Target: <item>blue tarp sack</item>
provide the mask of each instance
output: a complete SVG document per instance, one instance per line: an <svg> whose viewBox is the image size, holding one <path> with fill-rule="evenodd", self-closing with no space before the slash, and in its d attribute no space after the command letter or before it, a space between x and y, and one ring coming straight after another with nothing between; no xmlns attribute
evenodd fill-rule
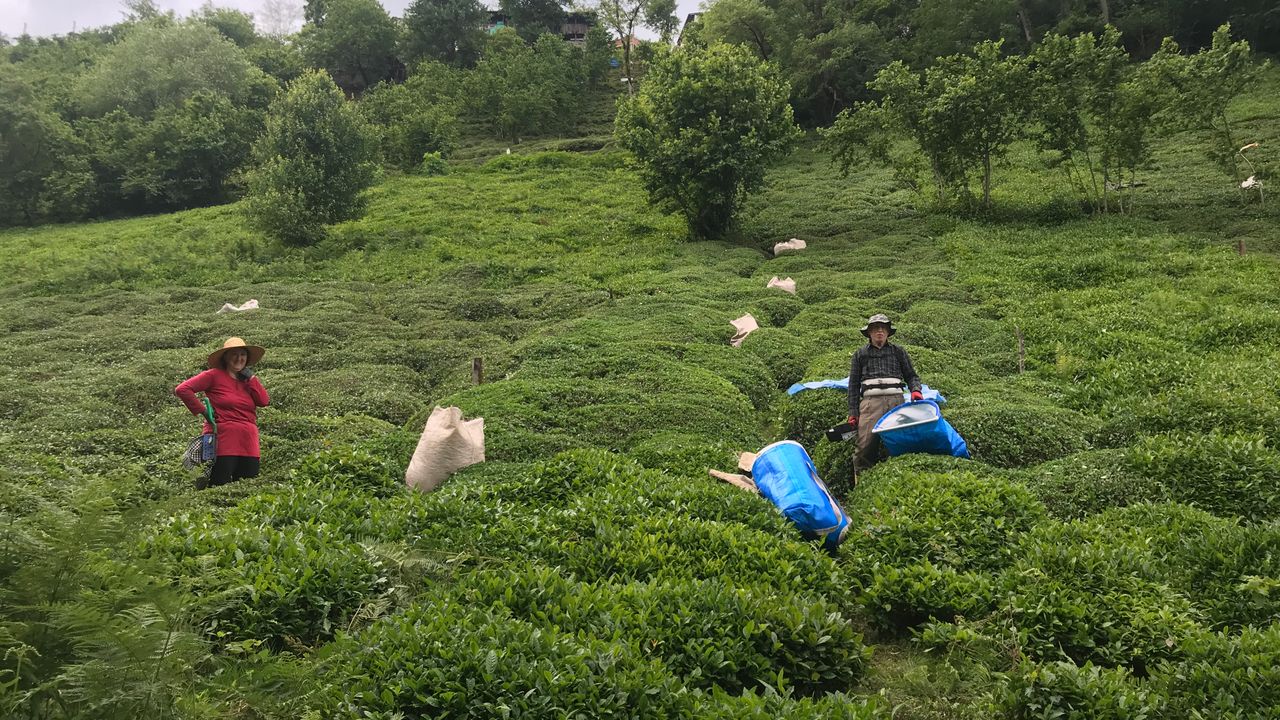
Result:
<svg viewBox="0 0 1280 720"><path fill-rule="evenodd" d="M825 548L833 552L844 539L850 524L849 518L819 478L814 464L803 447L795 441L786 440L774 443L761 450L751 467L753 479L760 493L781 510L784 515L795 524L807 539L821 539Z"/></svg>
<svg viewBox="0 0 1280 720"><path fill-rule="evenodd" d="M881 417L872 430L881 440L889 455L894 456L910 453L920 453L946 455L968 459L970 455L965 441L942 416L940 406L932 400L919 400L905 403L896 407Z"/></svg>
<svg viewBox="0 0 1280 720"><path fill-rule="evenodd" d="M787 395L793 395L807 390L826 389L836 389L848 392L849 377L839 379L830 379L807 382L796 382L787 389ZM939 392L931 388L927 384L923 384L920 389L924 399L935 400L941 404L946 404L946 399ZM904 402L909 398L909 392L903 392Z"/></svg>

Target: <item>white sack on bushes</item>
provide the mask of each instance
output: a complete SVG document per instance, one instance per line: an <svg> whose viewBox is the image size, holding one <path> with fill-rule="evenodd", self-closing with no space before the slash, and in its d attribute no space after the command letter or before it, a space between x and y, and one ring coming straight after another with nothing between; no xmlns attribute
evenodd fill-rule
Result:
<svg viewBox="0 0 1280 720"><path fill-rule="evenodd" d="M759 328L757 320L749 313L739 318L734 320L730 324L738 331L730 340L731 345L735 347L739 347L748 335Z"/></svg>
<svg viewBox="0 0 1280 720"><path fill-rule="evenodd" d="M248 310L259 309L259 302L255 299L251 299L246 302L238 306L228 302L223 305L215 314L221 314L231 312L239 312Z"/></svg>
<svg viewBox="0 0 1280 720"><path fill-rule="evenodd" d="M484 421L482 417L467 421L462 420L462 411L456 407L435 407L432 412L420 437L406 473L405 482L410 487L426 492L436 489L453 473L462 468L484 461Z"/></svg>
<svg viewBox="0 0 1280 720"><path fill-rule="evenodd" d="M794 295L796 292L796 283L792 278L788 277L784 279L780 279L775 275L768 283L766 287L769 288L777 288Z"/></svg>
<svg viewBox="0 0 1280 720"><path fill-rule="evenodd" d="M785 242L775 244L774 251L775 256L788 252L803 250L807 247L807 243L803 240L796 238L792 238Z"/></svg>

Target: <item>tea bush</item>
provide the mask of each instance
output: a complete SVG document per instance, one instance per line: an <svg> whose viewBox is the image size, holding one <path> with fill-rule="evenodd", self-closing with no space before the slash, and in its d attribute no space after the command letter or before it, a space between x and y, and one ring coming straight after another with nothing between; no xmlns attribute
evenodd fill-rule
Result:
<svg viewBox="0 0 1280 720"><path fill-rule="evenodd" d="M1101 667L1086 663L1082 667L1070 662L1059 661L1038 665L1026 664L1013 674L1009 685L1004 689L1000 708L1001 716L1010 720L1030 720L1034 718L1061 718L1065 720L1153 720L1166 716L1166 703L1161 693L1138 683L1126 670Z"/></svg>
<svg viewBox="0 0 1280 720"><path fill-rule="evenodd" d="M761 686L788 687L805 696L850 688L862 674L869 653L850 624L833 606L811 597L774 588L744 589L721 580L593 585L571 581L550 569L533 568L476 575L464 582L463 598L478 606L505 605L520 619L581 636L621 639L634 644L639 654L656 656L690 687L705 688L717 687L732 692Z"/></svg>
<svg viewBox="0 0 1280 720"><path fill-rule="evenodd" d="M958 570L999 570L1017 558L1020 538L1045 520L1044 508L1026 488L1009 480L966 472L940 473L907 469L896 473L875 471L850 495L847 507L855 522L843 547L853 560L854 568L864 573L876 565L904 566L926 561ZM939 459L940 463L959 462L952 459Z"/></svg>
<svg viewBox="0 0 1280 720"><path fill-rule="evenodd" d="M706 439L700 436L663 432L658 432L632 446L628 454L647 468L662 470L681 477L700 480L708 477L707 469L727 470L736 466L737 449L728 443Z"/></svg>
<svg viewBox="0 0 1280 720"><path fill-rule="evenodd" d="M617 521L632 520L655 516L695 517L701 520L738 524L775 537L794 538L794 528L773 505L758 494L749 493L709 477L704 471L696 477L673 476L665 474L645 473L638 482L620 481L596 490L570 505L568 512L589 517L607 517Z"/></svg>
<svg viewBox="0 0 1280 720"><path fill-rule="evenodd" d="M202 631L221 641L260 640L277 649L291 643L314 645L332 638L365 603L378 596L389 582L379 565L359 544L339 539L344 536L318 520L280 528L224 523L208 515L182 515L169 520L144 541L140 555L160 563L173 580L193 585L196 592L211 593L241 592L243 597L222 606L202 621Z"/></svg>
<svg viewBox="0 0 1280 720"><path fill-rule="evenodd" d="M995 603L995 585L988 576L972 572L958 572L950 566L936 566L927 561L898 567L886 565L876 569L862 596L864 606L873 625L882 630L897 631L913 628L931 620L950 622L960 618L983 617L991 611Z"/></svg>
<svg viewBox="0 0 1280 720"><path fill-rule="evenodd" d="M382 496L394 494L405 490L403 471L386 458L361 449L339 449L335 448L311 455L294 467L291 477L294 482L360 490Z"/></svg>
<svg viewBox="0 0 1280 720"><path fill-rule="evenodd" d="M779 388L786 388L793 384L802 380L810 352L810 343L804 336L795 334L786 329L763 326L745 338L738 351L754 356L763 362Z"/></svg>
<svg viewBox="0 0 1280 720"><path fill-rule="evenodd" d="M1145 438L1134 446L1129 453L1129 462L1134 471L1157 481L1166 489L1170 499L1203 508L1218 515L1239 516L1252 522L1280 518L1280 453L1270 447L1262 435L1230 435L1214 432L1209 434L1181 434Z"/></svg>
<svg viewBox="0 0 1280 720"><path fill-rule="evenodd" d="M488 718L507 713L527 718L594 717L606 718L663 717L690 713L694 698L660 663L642 660L629 646L572 634L522 621L499 609L469 606L444 599L421 602L361 633L341 637L318 657L323 683L313 707L325 717L361 717L428 716L440 718Z"/></svg>
<svg viewBox="0 0 1280 720"><path fill-rule="evenodd" d="M815 594L840 602L846 599L847 591L839 580L834 562L817 548L803 541L792 527L789 537L778 537L734 523L657 514L626 525L612 523L600 517L582 519L571 533L562 532L564 540L547 537L530 538L526 551L531 559L562 568L582 581L619 580L702 579L723 578L743 586L807 587Z"/></svg>
<svg viewBox="0 0 1280 720"><path fill-rule="evenodd" d="M979 400L970 399L947 408L946 417L966 441L973 456L982 461L1004 467L1019 467L1043 462L1088 449L1097 423L1079 413L1042 402L1024 395L1006 393L1004 397Z"/></svg>
<svg viewBox="0 0 1280 720"><path fill-rule="evenodd" d="M1116 507L1168 499L1169 495L1163 484L1156 479L1136 469L1129 463L1129 450L1107 449L1084 451L1035 466L1016 476L1034 492L1052 516L1064 520L1078 519Z"/></svg>
<svg viewBox="0 0 1280 720"><path fill-rule="evenodd" d="M1156 684L1168 698L1168 717L1211 717L1235 720L1260 720L1274 716L1280 705L1280 624L1263 628L1246 629L1238 635L1205 632L1191 635L1182 640L1184 658L1181 662L1162 665Z"/></svg>
<svg viewBox="0 0 1280 720"><path fill-rule="evenodd" d="M825 433L827 429L845 422L848 412L847 393L834 389L806 390L783 398L778 404L778 426L787 439L795 440L812 451L822 443L827 442Z"/></svg>
<svg viewBox="0 0 1280 720"><path fill-rule="evenodd" d="M1186 597L1155 579L1143 568L1150 561L1131 546L1100 541L1099 534L1087 524L1045 525L1033 532L1020 550L1022 558L1003 573L1004 606L1000 609L1017 629L1021 646L1027 656L1042 661L1068 658L1078 663L1092 662L1107 667L1127 667L1142 675L1154 662L1180 656L1179 638L1198 629L1200 614Z"/></svg>

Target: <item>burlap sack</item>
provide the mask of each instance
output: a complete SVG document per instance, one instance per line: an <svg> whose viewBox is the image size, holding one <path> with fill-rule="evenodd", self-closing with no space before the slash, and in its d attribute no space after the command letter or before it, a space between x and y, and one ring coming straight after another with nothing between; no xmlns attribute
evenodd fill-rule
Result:
<svg viewBox="0 0 1280 720"><path fill-rule="evenodd" d="M792 238L785 242L775 244L774 251L775 256L783 254L787 252L794 252L806 249L807 245L806 241L796 238Z"/></svg>
<svg viewBox="0 0 1280 720"><path fill-rule="evenodd" d="M421 491L428 492L437 488L454 472L464 467L484 461L484 422L482 417L467 421L462 420L462 411L456 407L435 407L432 412L420 437L406 473L405 480L407 485Z"/></svg>
<svg viewBox="0 0 1280 720"><path fill-rule="evenodd" d="M730 341L730 344L735 347L739 347L747 336L759 328L757 321L750 313L729 322L737 331Z"/></svg>
<svg viewBox="0 0 1280 720"><path fill-rule="evenodd" d="M780 279L774 275L767 284L766 288L777 288L791 294L796 294L796 283L792 278L788 277L784 279Z"/></svg>

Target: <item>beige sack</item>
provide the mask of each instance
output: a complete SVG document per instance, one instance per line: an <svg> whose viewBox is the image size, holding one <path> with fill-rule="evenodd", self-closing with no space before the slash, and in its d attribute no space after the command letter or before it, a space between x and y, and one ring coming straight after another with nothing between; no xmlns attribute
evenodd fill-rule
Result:
<svg viewBox="0 0 1280 720"><path fill-rule="evenodd" d="M752 332L759 329L758 323L750 313L734 320L729 323L738 331L730 340L731 345L735 347L739 347L747 336Z"/></svg>
<svg viewBox="0 0 1280 720"><path fill-rule="evenodd" d="M784 279L780 279L775 275L767 284L766 288L777 288L791 294L796 294L796 283L792 278L788 277Z"/></svg>
<svg viewBox="0 0 1280 720"><path fill-rule="evenodd" d="M775 244L774 251L775 256L788 252L793 252L806 249L807 243L803 240L796 238L792 238L785 242Z"/></svg>
<svg viewBox="0 0 1280 720"><path fill-rule="evenodd" d="M428 492L437 488L454 472L467 466L484 461L484 421L482 417L467 421L462 420L462 411L456 407L434 407L418 442L405 476L406 485L421 491Z"/></svg>
<svg viewBox="0 0 1280 720"><path fill-rule="evenodd" d="M728 473L714 469L708 468L709 474L713 477L733 485L743 490L754 493L758 492L758 488L754 483L752 479L744 475Z"/></svg>

